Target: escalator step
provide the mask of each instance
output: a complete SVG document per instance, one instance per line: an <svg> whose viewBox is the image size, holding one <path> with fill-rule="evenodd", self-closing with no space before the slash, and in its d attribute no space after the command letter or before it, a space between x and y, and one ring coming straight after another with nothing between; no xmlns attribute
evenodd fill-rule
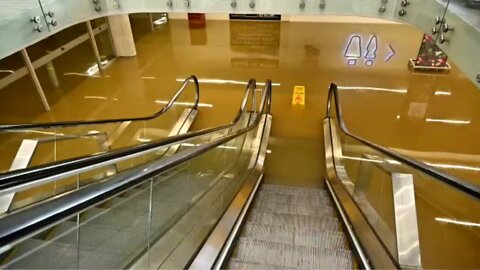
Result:
<svg viewBox="0 0 480 270"><path fill-rule="evenodd" d="M328 217L318 217L303 215L297 215L276 213L268 211L263 211L259 209L252 209L248 218L249 222L267 225L278 225L299 228L313 228L319 230L339 231L340 225L336 218Z"/></svg>
<svg viewBox="0 0 480 270"><path fill-rule="evenodd" d="M352 253L343 249L325 248L302 246L298 246L289 244L264 241L256 239L240 238L237 243L236 249L234 250L232 258L238 262L254 263L259 264L265 264L282 268L336 269L345 269L353 267L352 262L353 260Z"/></svg>
<svg viewBox="0 0 480 270"><path fill-rule="evenodd" d="M260 191L265 192L269 192L282 194L289 195L312 196L328 196L326 190L320 189L316 189L297 187L288 186L276 185L266 184L262 184L260 190Z"/></svg>
<svg viewBox="0 0 480 270"><path fill-rule="evenodd" d="M328 195L325 190L271 185L263 184L254 200L253 205L237 241L228 265L230 269L328 269L345 269L354 267L353 263L354 259L352 253L349 249L347 241Z"/></svg>
<svg viewBox="0 0 480 270"><path fill-rule="evenodd" d="M270 265L254 263L245 262L239 261L232 259L230 259L229 263L228 261L227 269L246 270L262 269L263 270L273 269L278 270L287 269L289 268L282 268L278 266L274 265Z"/></svg>
<svg viewBox="0 0 480 270"><path fill-rule="evenodd" d="M260 203L266 201L280 203L297 204L301 204L315 206L332 206L330 199L328 197L318 196L311 196L293 195L283 194L271 192L266 192L260 191L255 199Z"/></svg>
<svg viewBox="0 0 480 270"><path fill-rule="evenodd" d="M324 231L313 229L299 228L285 227L274 225L264 225L247 222L242 231L242 237L246 238L262 240L302 246L330 248L342 249L347 247L346 244L346 240L343 234L339 232L329 231Z"/></svg>
<svg viewBox="0 0 480 270"><path fill-rule="evenodd" d="M331 206L325 206L321 207L304 204L297 204L281 203L268 201L262 200L264 201L255 201L253 205L253 209L261 209L261 210L284 214L296 214L314 216L320 217L324 216L331 217L336 217L335 209Z"/></svg>

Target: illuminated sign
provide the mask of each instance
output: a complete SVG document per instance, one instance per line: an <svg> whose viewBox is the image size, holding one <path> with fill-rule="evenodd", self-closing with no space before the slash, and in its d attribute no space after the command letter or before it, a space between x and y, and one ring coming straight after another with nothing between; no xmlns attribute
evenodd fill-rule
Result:
<svg viewBox="0 0 480 270"><path fill-rule="evenodd" d="M344 52L344 56L347 60L347 65L352 66L356 65L363 57L365 59L364 64L369 67L372 66L377 58L377 52L379 47L377 35L372 35L369 37L365 47L365 51L363 53L362 44L362 37L357 34L352 34L348 39L346 47ZM384 61L388 62L396 53L390 44L388 44L388 53Z"/></svg>

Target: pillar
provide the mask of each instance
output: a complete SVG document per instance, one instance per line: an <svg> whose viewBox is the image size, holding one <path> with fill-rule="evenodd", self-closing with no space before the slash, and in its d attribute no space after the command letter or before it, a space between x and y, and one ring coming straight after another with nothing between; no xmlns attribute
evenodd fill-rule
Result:
<svg viewBox="0 0 480 270"><path fill-rule="evenodd" d="M117 57L130 57L136 55L136 50L132 31L129 18L127 14L119 15L109 16L108 19L113 44Z"/></svg>

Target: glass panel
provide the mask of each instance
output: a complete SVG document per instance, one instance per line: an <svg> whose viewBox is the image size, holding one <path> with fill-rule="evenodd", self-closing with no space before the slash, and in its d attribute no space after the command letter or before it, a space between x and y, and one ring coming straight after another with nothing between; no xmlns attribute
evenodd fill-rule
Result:
<svg viewBox="0 0 480 270"><path fill-rule="evenodd" d="M78 242L79 238L77 225L78 223L78 215L69 219L47 229L16 244L6 251L1 254L0 265L1 269L77 269L79 264L79 255L80 251L78 247Z"/></svg>
<svg viewBox="0 0 480 270"><path fill-rule="evenodd" d="M422 267L427 269L450 268L479 268L478 254L480 239L480 205L477 199L452 187L393 158L386 155L355 139L344 134L339 128L334 104L332 104L333 119L332 126L337 133L338 137L333 136L334 161L338 176L380 239L395 259L401 264L404 255L419 247ZM398 188L400 182L399 175L412 179L411 185ZM412 199L403 204L396 198L412 191ZM415 226L415 220L409 219L405 224L405 215L415 215L419 225ZM411 235L418 230L419 242L415 242ZM406 224L410 228L407 233L401 231ZM400 244L412 240L407 247ZM403 216L399 214L399 210L404 211Z"/></svg>
<svg viewBox="0 0 480 270"><path fill-rule="evenodd" d="M414 175L415 185L415 195L420 241L420 245L423 267L433 269L480 269L480 264L478 257L480 246L480 205L477 199L455 189L435 179L428 175L421 173L410 168L405 169Z"/></svg>
<svg viewBox="0 0 480 270"><path fill-rule="evenodd" d="M22 150L20 146L28 140L36 142L31 151L30 159L23 168L51 163L52 162L74 158L150 142L172 136L177 135L180 131L178 123L189 111L193 107L195 98L195 85L190 83L167 112L151 120L119 122L108 124L83 125L68 127L61 127L46 129L33 129L0 133L1 141L7 142L1 146L10 150L4 152L1 170L8 171L16 156ZM167 99L159 99L155 100L160 108L166 106L171 97Z"/></svg>
<svg viewBox="0 0 480 270"><path fill-rule="evenodd" d="M209 142L236 130L240 129L248 125L254 119L247 110L241 116L239 123L230 129L222 130L212 134L206 134L182 143L175 145L162 147L151 151L113 164L109 164L77 175L61 179L24 190L15 193L9 212L51 197L95 182L104 178L133 168L151 161L169 157L174 154L197 145ZM78 151L88 151L87 146L90 146L89 150L102 149L108 142L104 136L80 138L80 140L70 141L62 141L60 136L54 137L55 140L39 144L39 153L34 155L32 162L49 162L58 158L65 158L72 153L79 154L85 154ZM223 148L227 149L241 149L238 139L235 143L231 142ZM125 133L118 137L118 141L123 137L127 139L124 145L132 140L131 133L128 129ZM139 129L144 134L150 134L143 129ZM121 142L117 142L118 148L120 143ZM144 122L142 126L147 126Z"/></svg>
<svg viewBox="0 0 480 270"><path fill-rule="evenodd" d="M142 254L148 247L150 216L150 210L152 179L123 193L80 214L79 239L79 253L80 259L79 268L84 269L122 269L127 268L130 264L131 260Z"/></svg>
<svg viewBox="0 0 480 270"><path fill-rule="evenodd" d="M256 159L257 143L253 141L258 129L254 129L246 133L143 182L116 196L96 205L68 220L47 230L39 236L42 241L36 243L40 248L29 249L28 255L53 258L40 261L35 256L30 260L14 247L12 251L4 252L3 268L90 268L94 269L107 268L127 268L135 263L146 268L152 266L173 267L184 267L202 244L248 176ZM24 207L35 202L69 190L75 190L101 179L108 182L107 177L119 172L130 169L150 161L167 157L178 151L184 151L201 143L205 143L240 129L253 122L259 115L255 113L257 105L250 100L246 110L240 116L240 121L230 128L196 138L191 140L138 155L117 164L109 164L75 175L16 193L15 206ZM30 243L33 239L28 239L17 245L22 247L23 243Z"/></svg>
<svg viewBox="0 0 480 270"><path fill-rule="evenodd" d="M396 229L395 222L393 197L392 174L402 172L392 167L386 160L386 157L379 152L364 145L358 141L344 134L336 123L336 121L331 121L338 133L341 145L341 149L337 149L334 154L335 162L335 167L340 179L380 238L387 248L392 256L397 257Z"/></svg>
<svg viewBox="0 0 480 270"><path fill-rule="evenodd" d="M177 210L178 215L168 214L177 218L171 228L158 238L158 242L153 243L149 260L149 266L161 265L161 268L184 268L191 257L195 254L230 203L234 196L246 179L246 177L250 171L248 167L253 152L251 146L252 138L254 131L250 132L195 158L189 160L183 171L179 171L180 179L173 178L167 182L163 182L156 192L154 188L154 198L153 213ZM163 200L169 200L169 194L175 194L174 198L170 197L176 207L165 208L166 204L157 204ZM163 218L154 216L152 220L154 225L157 219Z"/></svg>
<svg viewBox="0 0 480 270"><path fill-rule="evenodd" d="M163 267L185 267L190 257L194 255L218 220L229 205L251 171L252 160L256 159L253 138L257 129L247 133L191 159L85 211L70 219L43 232L17 245L5 253L1 268L60 268L109 269L128 268L138 259L149 265L142 268L161 265ZM70 179L72 186L77 183L79 178L75 176ZM22 250L28 250L28 256L23 256ZM49 258L41 260L45 255Z"/></svg>
<svg viewBox="0 0 480 270"><path fill-rule="evenodd" d="M190 148L200 142L207 142L213 139L211 133L198 138L194 141L176 145L163 147L152 151L148 153L140 155L115 163L99 167L95 169L80 173L79 175L71 176L20 191L16 192L13 198L9 211L12 211L65 192L76 189L83 186L91 184L104 178L133 168L154 160L168 157L183 149ZM44 154L52 150L47 147L54 147L59 144L56 143L45 145ZM60 150L56 149L53 153L66 154L70 147ZM52 156L48 156L43 158L46 159ZM86 144L84 143L80 149ZM96 143L102 143L100 141Z"/></svg>

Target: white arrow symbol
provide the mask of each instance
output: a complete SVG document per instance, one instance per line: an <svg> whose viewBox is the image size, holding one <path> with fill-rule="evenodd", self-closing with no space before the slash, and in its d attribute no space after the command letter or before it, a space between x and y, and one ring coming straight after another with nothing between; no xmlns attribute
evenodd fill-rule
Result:
<svg viewBox="0 0 480 270"><path fill-rule="evenodd" d="M390 51L386 58L385 57L385 62L388 62L396 53L394 49L393 49L391 45L388 45L388 47Z"/></svg>

